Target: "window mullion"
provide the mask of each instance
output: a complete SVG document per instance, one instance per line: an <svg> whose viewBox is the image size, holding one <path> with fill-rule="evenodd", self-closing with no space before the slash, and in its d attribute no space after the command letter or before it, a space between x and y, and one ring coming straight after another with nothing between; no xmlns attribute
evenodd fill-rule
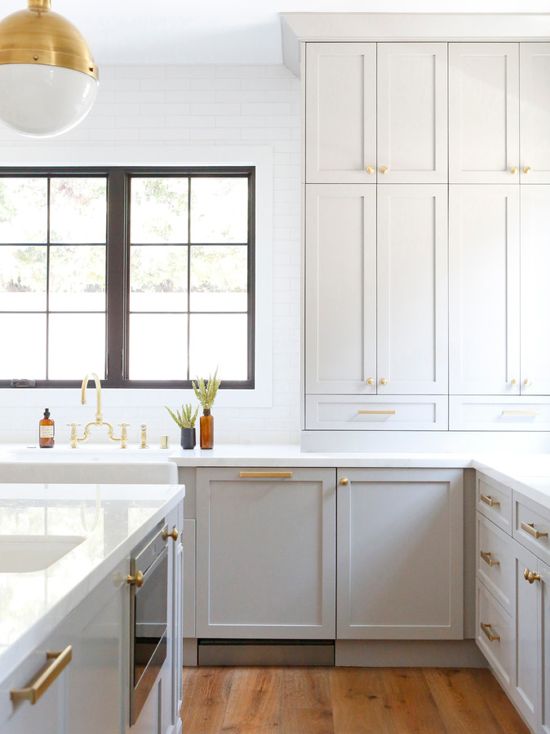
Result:
<svg viewBox="0 0 550 734"><path fill-rule="evenodd" d="M110 385L121 385L127 374L127 330L125 321L127 310L127 207L126 176L123 170L111 169L108 178L107 253L107 380Z"/></svg>

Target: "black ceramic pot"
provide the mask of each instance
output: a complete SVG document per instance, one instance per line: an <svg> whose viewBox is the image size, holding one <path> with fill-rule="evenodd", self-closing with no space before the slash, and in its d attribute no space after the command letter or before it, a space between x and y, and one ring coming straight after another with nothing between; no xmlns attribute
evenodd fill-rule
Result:
<svg viewBox="0 0 550 734"><path fill-rule="evenodd" d="M196 428L181 428L181 445L183 449L194 449L196 445Z"/></svg>

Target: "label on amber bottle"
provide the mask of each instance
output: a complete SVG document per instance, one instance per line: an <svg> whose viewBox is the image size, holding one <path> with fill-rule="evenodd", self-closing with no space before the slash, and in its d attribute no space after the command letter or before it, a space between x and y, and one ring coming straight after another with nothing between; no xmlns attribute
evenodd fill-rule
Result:
<svg viewBox="0 0 550 734"><path fill-rule="evenodd" d="M54 436L54 426L50 425L41 425L39 429L39 437L42 438L53 438Z"/></svg>

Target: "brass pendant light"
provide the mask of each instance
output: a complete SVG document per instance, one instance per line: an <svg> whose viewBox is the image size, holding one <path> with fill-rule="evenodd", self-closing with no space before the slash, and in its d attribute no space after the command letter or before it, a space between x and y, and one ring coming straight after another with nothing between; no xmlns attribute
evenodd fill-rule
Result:
<svg viewBox="0 0 550 734"><path fill-rule="evenodd" d="M10 126L26 134L41 136L56 135L73 127L86 116L94 102L98 83L98 70L87 43L76 27L62 16L51 11L50 0L28 0L28 8L14 13L0 21L0 118Z"/></svg>

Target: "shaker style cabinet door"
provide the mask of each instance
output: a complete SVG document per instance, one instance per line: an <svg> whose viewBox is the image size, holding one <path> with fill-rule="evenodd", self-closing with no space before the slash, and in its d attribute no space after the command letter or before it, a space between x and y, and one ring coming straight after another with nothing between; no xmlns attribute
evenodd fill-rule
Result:
<svg viewBox="0 0 550 734"><path fill-rule="evenodd" d="M548 285L548 275L550 271L550 186L545 185L521 186L521 381L521 393L529 395L550 395L550 289Z"/></svg>
<svg viewBox="0 0 550 734"><path fill-rule="evenodd" d="M378 185L377 250L378 293L377 330L378 394L446 394L448 386L448 313L447 224L447 185Z"/></svg>
<svg viewBox="0 0 550 734"><path fill-rule="evenodd" d="M520 48L521 90L521 140L520 144L521 162L521 183L550 183L550 43L521 43Z"/></svg>
<svg viewBox="0 0 550 734"><path fill-rule="evenodd" d="M520 178L519 131L519 43L450 43L449 48L449 179L451 183L518 183Z"/></svg>
<svg viewBox="0 0 550 734"><path fill-rule="evenodd" d="M311 183L376 183L376 43L308 43L306 53L306 182Z"/></svg>
<svg viewBox="0 0 550 734"><path fill-rule="evenodd" d="M445 183L447 179L447 43L380 43L377 48L378 58L377 108L378 116L378 183Z"/></svg>
<svg viewBox="0 0 550 734"><path fill-rule="evenodd" d="M308 185L306 193L305 249L306 307L306 392L312 394L376 394L376 186L341 185Z"/></svg>
<svg viewBox="0 0 550 734"><path fill-rule="evenodd" d="M538 663L538 673L540 677L539 692L540 697L539 708L539 734L550 734L550 566L539 560L538 569L541 579L540 583L541 603L541 622L540 626L541 636L538 647L539 658Z"/></svg>
<svg viewBox="0 0 550 734"><path fill-rule="evenodd" d="M450 392L459 395L518 395L520 391L520 303L519 186L495 186L458 185L450 187L449 234Z"/></svg>

